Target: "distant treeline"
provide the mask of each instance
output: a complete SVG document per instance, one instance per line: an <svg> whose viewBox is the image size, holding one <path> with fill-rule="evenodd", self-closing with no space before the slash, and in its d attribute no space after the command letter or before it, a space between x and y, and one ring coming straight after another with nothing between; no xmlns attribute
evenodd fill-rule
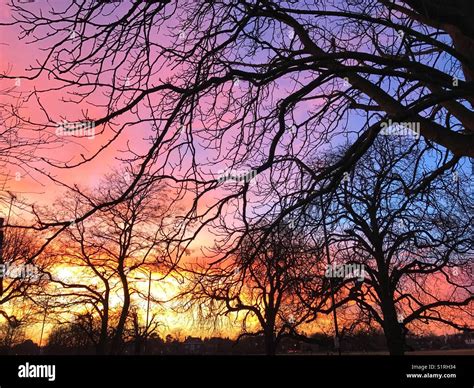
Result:
<svg viewBox="0 0 474 388"><path fill-rule="evenodd" d="M153 355L226 355L265 354L264 336L244 337L237 342L229 338L213 337L203 339L189 336L184 340L178 340L169 335L165 339L155 335L146 342L142 341L129 341L123 343L123 354L136 355L144 354ZM44 347L40 348L32 340L27 340L10 348L4 346L0 347L0 354L19 355L32 355L36 354L53 355L71 354L92 355L96 353L94 345L86 342L81 345L62 342L57 336ZM469 348L474 348L474 343L468 334L454 334L456 335L437 336L433 335L423 336L407 336L408 350L443 350ZM338 352L334 346L333 339L329 336L321 334L316 334L304 342L290 338L286 338L281 342L277 354L334 354ZM343 339L341 346L341 352L382 352L387 351L385 340L383 333L360 333Z"/></svg>

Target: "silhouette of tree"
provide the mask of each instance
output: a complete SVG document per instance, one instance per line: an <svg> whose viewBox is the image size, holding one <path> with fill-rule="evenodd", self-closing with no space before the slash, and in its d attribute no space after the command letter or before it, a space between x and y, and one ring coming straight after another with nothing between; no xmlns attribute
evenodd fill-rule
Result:
<svg viewBox="0 0 474 388"><path fill-rule="evenodd" d="M89 314L94 321L98 316L100 323L100 337L96 344L98 353L110 352L115 355L121 352L123 335L134 297L137 298L144 295L140 290L139 280L147 280L138 277L140 269L155 273L154 283L166 277L176 264L166 252L169 242L166 235L174 226L173 214L165 201L166 189L161 186L148 185L132 193L128 200L95 215L86 221L78 223L71 222L71 226L59 241L56 252L58 267L50 272L51 282L59 288L50 294L55 300L67 298L66 306L90 307ZM100 184L98 188L88 194L88 201L98 201L112 197L126 186L126 182L121 174L112 174ZM67 213L73 221L76 213L85 205L82 201L85 194L80 197L73 197L63 202L53 217L64 217ZM61 268L65 267L74 270L73 276L61 276ZM113 312L118 315L113 327L113 333L111 339L111 324ZM91 331L96 332L95 326L91 325Z"/></svg>
<svg viewBox="0 0 474 388"><path fill-rule="evenodd" d="M11 339L14 332L21 332L17 329L23 328L29 321L27 312L32 308L30 301L31 297L37 293L45 284L45 279L43 275L44 270L48 267L48 261L44 257L34 258L40 242L36 235L29 230L21 229L7 228L3 233L3 245L0 250L0 316L6 320L4 327L8 329L4 340L5 344L11 343ZM21 309L15 309L15 306L20 303L24 304Z"/></svg>
<svg viewBox="0 0 474 388"><path fill-rule="evenodd" d="M48 352L57 352L66 349L71 353L90 347L97 346L100 335L100 322L97 321L92 314L78 314L73 321L55 327L49 335L47 344Z"/></svg>
<svg viewBox="0 0 474 388"><path fill-rule="evenodd" d="M303 338L301 328L315 320L318 312L317 305L321 310L329 299L328 284L321 275L321 252L315 252L314 246L307 243L308 236L301 234L302 230L297 230L294 224L283 223L276 229L262 247L258 244L259 234L254 235L243 244L241 250L231 259L211 264L205 264L199 269L194 269L195 276L189 292L189 305L200 306L203 317L210 319L221 316L228 316L242 325L242 332L237 340L246 336L264 336L265 354L274 355L282 338L289 337ZM313 305L312 310L306 307L302 300Z"/></svg>
<svg viewBox="0 0 474 388"><path fill-rule="evenodd" d="M331 221L330 241L332 261L340 266L355 264L362 265L367 274L361 282L356 279L338 279L343 286L339 305L354 299L363 313L379 324L384 331L391 354L404 354L406 328L436 322L461 330L472 318L472 303L474 299L470 291L472 264L471 259L474 233L473 224L473 204L469 189L470 181L459 164L447 163L443 156L437 160L438 170L435 180L426 165L435 162L426 156L426 148L420 144L388 137L376 141L374 145L352 170L350 179L343 182L335 193L326 197L327 215Z"/></svg>

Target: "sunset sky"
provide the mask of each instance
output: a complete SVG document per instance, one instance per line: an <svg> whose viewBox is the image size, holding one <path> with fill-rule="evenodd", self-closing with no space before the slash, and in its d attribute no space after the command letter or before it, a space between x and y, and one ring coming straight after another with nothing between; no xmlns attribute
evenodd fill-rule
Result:
<svg viewBox="0 0 474 388"><path fill-rule="evenodd" d="M39 79L28 80L48 53L45 48L58 37L34 43L34 36L27 36L20 40L21 30L18 26L0 26L0 73L14 78L0 80L0 90L10 92L0 96L2 104L23 104L20 113L31 123L45 125L41 134L31 130L32 125L23 124L23 135L31 139L50 133L52 142L38 151L39 158L27 166L10 164L4 172L10 177L3 188L16 196L10 204L9 198L2 198L0 205L1 216L6 218L12 203L11 215L13 222L27 224L35 220L28 205L51 210L68 194L65 185L77 186L85 191L97 187L107 174L123 169L127 164L122 161L132 154L144 156L158 130L154 130L148 105L158 105L159 97L153 95L132 114L126 113L114 119L114 127L101 124L94 128L94 135L84 138L62 137L59 142L54 140L58 124L76 122L87 118L91 121L101 119L108 114L107 99L98 92L78 103L67 99L77 99L84 90L74 85L59 89L60 82L53 80L44 73ZM182 308L181 303L171 299L187 285L179 281L185 273L179 274L179 269L164 279L152 282L151 296L163 304L152 303L152 312L158 314L161 325L158 331L163 337L169 333L181 338L187 335L236 337L242 330L241 321L231 314L217 322L200 322L197 311L174 312L175 307ZM218 177L228 167L224 160L240 153L232 146L240 134L235 129L224 135L220 152L207 146L206 128L213 123L202 122L198 116L191 125L198 138L193 145L195 154L182 155L179 146L168 153L164 170L174 177L182 177L190 169L192 156L196 159L203 180ZM299 155L315 158L321 156L324 150L336 148L352 139L359 128L365 125L366 117L354 114L346 117L348 128L338 129L326 145L319 127L305 138L293 141L290 134L285 133L275 152L283 152L287 147ZM180 265L206 261L217 237L210 225L202 230L188 246L189 251ZM151 53L150 59L159 70L153 76L160 83L180 73L185 66L172 63ZM300 79L294 80L291 75L284 77L274 89L270 103L292 93L309 76L304 71ZM176 29L179 19L179 12L161 25L160 35L151 38L163 46L180 36ZM232 185L211 189L199 202L198 212L203 212L226 193L232 192ZM322 97L302 102L295 111L292 120L303 123L310 115L312 109L327 101ZM234 93L234 98L239 99L247 84L235 82L227 85L216 100L217 111L224 106L226 99L225 93ZM333 332L331 316L322 316L315 321L301 327L308 332ZM253 194L250 189L249 201L252 215L266 214L271 204ZM112 74L105 72L99 75L104 83L127 86L132 80L124 79L124 73ZM82 273L79 269L60 264L55 270L66 281L72 281ZM127 122L127 127L110 146L101 151L99 156L86 163L82 163L97 152L108 141L115 137L114 129ZM265 151L257 146L249 158L256 165L244 166L250 170L266 159ZM238 200L227 205L225 221L230 225L241 225L241 221L232 211ZM434 332L440 334L454 332L444 326L433 324L424 328L417 327L420 333ZM183 213L189 210L195 198L189 190L179 204ZM258 63L270 58L269 48L255 52L253 57L247 59ZM128 4L110 4L111 18L128 10ZM4 5L8 0L0 0L0 16L2 20L11 20L10 8ZM28 330L34 341L39 341L42 323L37 323ZM140 291L146 295L148 284L147 276L137 273ZM32 13L39 13L45 6L45 2L37 1L27 5ZM431 286L442 284L438 294L448 293L452 290L442 283L443 279L434 277ZM304 149L307 144L320 144L320 154L314 155ZM273 39L277 42L285 41L293 32L289 28ZM81 67L82 75L87 78L87 72L98 73L97 66ZM142 298L137 302L143 320L147 305L146 300ZM124 59L120 56L105 58L108 64L118 64ZM47 316L46 333L55 325L53 317ZM266 146L270 144L271 133L257 140ZM292 179L299 179L290 175L287 187L281 189L281 193L292 189ZM112 306L121 304L120 295L111 297ZM232 119L232 111L221 117L221 122ZM203 110L209 109L211 98L202 102ZM243 141L257 141L244 132ZM152 279L161 277L161 272L152 273ZM124 106L128 102L126 94L120 101ZM77 163L80 164L72 169L63 167ZM108 18L104 16L96 22L105 22ZM168 193L164 193L164 200L169 202ZM173 133L181 129L176 124ZM265 180L264 174L255 178ZM71 73L65 72L64 77L68 78ZM332 87L337 89L339 79ZM75 31L71 31L73 43ZM164 160L164 153L158 156ZM42 159L49 159L50 165Z"/></svg>

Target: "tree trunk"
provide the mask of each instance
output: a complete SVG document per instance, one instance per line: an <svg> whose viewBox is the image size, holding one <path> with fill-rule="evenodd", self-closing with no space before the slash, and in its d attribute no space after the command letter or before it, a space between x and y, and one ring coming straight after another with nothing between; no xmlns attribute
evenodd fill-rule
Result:
<svg viewBox="0 0 474 388"><path fill-rule="evenodd" d="M405 350L405 338L402 326L398 321L398 319L395 307L393 301L388 299L384 299L386 300L382 300L382 310L384 318L383 328L386 340L387 345L390 355L403 355Z"/></svg>
<svg viewBox="0 0 474 388"><path fill-rule="evenodd" d="M274 334L273 329L272 327L265 329L264 333L265 339L264 337L265 343L265 354L268 355L272 356L276 354L276 342Z"/></svg>
<svg viewBox="0 0 474 388"><path fill-rule="evenodd" d="M107 333L107 329L106 327L105 332L103 328L101 328L101 331L100 335L99 340L96 347L96 354L99 355L105 355L107 352L107 346L108 338Z"/></svg>
<svg viewBox="0 0 474 388"><path fill-rule="evenodd" d="M376 250L377 266L379 273L379 282L380 286L378 294L380 300L383 317L383 328L387 346L390 355L403 355L405 347L405 338L402 326L398 321L398 316L394 300L394 293L391 284L389 273L389 266L384 257L381 240L378 233L377 236ZM376 225L376 219L374 214L372 223Z"/></svg>
<svg viewBox="0 0 474 388"><path fill-rule="evenodd" d="M121 272L121 278L124 296L124 301L120 315L119 321L117 325L115 334L112 341L111 350L111 354L116 355L121 353L121 347L122 337L127 317L129 312L130 302L130 295L128 286L128 282L125 274Z"/></svg>
<svg viewBox="0 0 474 388"><path fill-rule="evenodd" d="M109 291L107 287L105 298L105 302L103 306L104 310L103 314L101 317L101 325L99 337L99 340L96 347L96 355L103 355L107 353L108 333L109 308L108 299L109 301Z"/></svg>

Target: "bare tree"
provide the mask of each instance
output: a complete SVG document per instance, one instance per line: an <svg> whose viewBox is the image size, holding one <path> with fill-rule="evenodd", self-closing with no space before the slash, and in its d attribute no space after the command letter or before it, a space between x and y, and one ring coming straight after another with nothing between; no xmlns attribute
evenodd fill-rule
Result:
<svg viewBox="0 0 474 388"><path fill-rule="evenodd" d="M166 191L163 187L149 185L131 195L129 199L81 223L73 223L61 239L61 245L57 245L56 255L62 258L56 269L51 271L50 276L53 283L60 287L51 294L55 298L66 299L68 305L91 306L91 317L100 317L100 337L97 343L99 354L108 351L114 354L120 353L125 326L133 302L132 298L141 296L137 275L140 270L156 273L153 282L165 278L176 264L167 253L168 240L166 234L175 226L172 214L166 203ZM125 178L118 174L108 177L96 190L89 193L91 201L113 196L125 186ZM63 213L69 213L71 221L84 204L77 197L63 203ZM61 276L61 269L65 266L77 273L72 276ZM113 326L113 334L111 339L111 315L116 309L117 319Z"/></svg>
<svg viewBox="0 0 474 388"><path fill-rule="evenodd" d="M1 231L2 237L2 243L0 246L0 314L6 321L8 327L14 328L20 325L23 313L19 316L15 315L15 311L14 306L18 303L23 303L24 307L24 311L17 310L21 313L29 309L28 304L32 294L36 293L44 284L43 272L48 266L48 261L44 257L34 258L37 249L40 244L40 240L35 234L28 230L9 228Z"/></svg>
<svg viewBox="0 0 474 388"><path fill-rule="evenodd" d="M370 317L382 327L391 354L403 354L407 329L434 322L450 326L459 330L473 330L469 323L472 319L472 252L474 232L473 227L473 205L469 190L469 178L460 166L453 163L447 166L445 159L438 160L439 169L435 179L427 171L426 164L434 161L425 155L426 148L415 142L388 137L378 140L368 153L353 169L351 177L341 184L337 192L327 197L328 216L331 221L330 237L332 262L341 266L360 265L366 274L359 282L340 280L344 284L339 305L354 299L365 315ZM457 167L459 171L449 171Z"/></svg>
<svg viewBox="0 0 474 388"><path fill-rule="evenodd" d="M100 323L93 314L86 313L84 314L79 314L73 318L73 321L64 322L55 326L49 335L47 344L48 352L54 353L59 350L67 349L69 352L73 351L77 352L88 347L97 347L100 336Z"/></svg>
<svg viewBox="0 0 474 388"><path fill-rule="evenodd" d="M195 268L195 280L189 292L189 305L200 306L204 317L210 319L225 315L241 324L242 332L238 338L263 335L265 346L265 354L274 355L282 338L287 337L302 338L301 329L315 320L317 315L315 306L324 307L329 298L328 283L321 274L321 253L315 252L314 247L306 242L307 236L302 236L300 231L293 230L288 223L284 223L271 236L264 245L257 249L258 234L246 241L237 255L230 260L219 261L218 263L204 265L198 272ZM305 304L309 301L313 308L309 309Z"/></svg>

